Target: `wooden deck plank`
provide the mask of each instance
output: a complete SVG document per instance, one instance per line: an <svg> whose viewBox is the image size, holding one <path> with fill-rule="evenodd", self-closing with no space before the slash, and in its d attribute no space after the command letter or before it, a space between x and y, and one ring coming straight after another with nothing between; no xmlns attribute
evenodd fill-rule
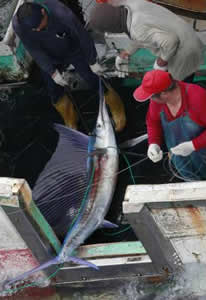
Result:
<svg viewBox="0 0 206 300"><path fill-rule="evenodd" d="M137 241L132 241L134 242L121 242L100 244L86 245L80 247L75 251L75 255L79 257L86 258L95 258L116 257L120 257L132 255L141 255L146 254L146 251L143 246L141 242Z"/></svg>
<svg viewBox="0 0 206 300"><path fill-rule="evenodd" d="M154 0L151 2L155 2L163 5L169 5L180 8L186 10L188 10L196 12L206 12L206 1L204 0Z"/></svg>

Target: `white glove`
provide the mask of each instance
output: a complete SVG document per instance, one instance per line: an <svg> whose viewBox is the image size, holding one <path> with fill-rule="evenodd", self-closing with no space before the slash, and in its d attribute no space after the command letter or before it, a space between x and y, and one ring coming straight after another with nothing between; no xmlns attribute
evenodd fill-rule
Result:
<svg viewBox="0 0 206 300"><path fill-rule="evenodd" d="M181 143L178 145L170 149L170 150L173 154L182 156L186 156L190 155L194 150L195 152L195 149L192 141L188 141L188 142Z"/></svg>
<svg viewBox="0 0 206 300"><path fill-rule="evenodd" d="M68 84L64 79L58 70L57 70L53 73L52 78L55 82L57 84L64 87L65 86L69 85Z"/></svg>
<svg viewBox="0 0 206 300"><path fill-rule="evenodd" d="M147 155L151 161L152 160L155 163L159 161L163 158L163 153L158 144L150 144L148 148Z"/></svg>
<svg viewBox="0 0 206 300"><path fill-rule="evenodd" d="M124 78L128 76L129 74L129 69L128 64L129 60L128 57L123 59L119 56L117 56L115 60L115 66L117 70L116 73L117 77L122 78Z"/></svg>
<svg viewBox="0 0 206 300"><path fill-rule="evenodd" d="M162 67L157 64L157 60L155 60L153 67L153 69L158 70L167 71L168 70L168 66L166 65L167 66L162 66Z"/></svg>
<svg viewBox="0 0 206 300"><path fill-rule="evenodd" d="M106 68L101 66L99 63L94 63L96 64L90 65L91 70L98 75L102 75Z"/></svg>

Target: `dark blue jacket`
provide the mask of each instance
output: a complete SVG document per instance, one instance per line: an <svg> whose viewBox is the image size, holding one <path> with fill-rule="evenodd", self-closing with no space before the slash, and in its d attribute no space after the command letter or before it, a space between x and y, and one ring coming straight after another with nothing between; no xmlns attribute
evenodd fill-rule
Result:
<svg viewBox="0 0 206 300"><path fill-rule="evenodd" d="M35 2L37 3L47 10L49 18L47 29L39 32L33 31L18 23L17 15L15 15L12 22L14 30L22 41L25 47L39 66L43 70L51 75L55 70L57 65L65 65L71 62L69 59L72 55L82 55L88 63L90 65L95 64L97 55L93 40L80 22L71 10L63 4L57 0L37 0Z"/></svg>

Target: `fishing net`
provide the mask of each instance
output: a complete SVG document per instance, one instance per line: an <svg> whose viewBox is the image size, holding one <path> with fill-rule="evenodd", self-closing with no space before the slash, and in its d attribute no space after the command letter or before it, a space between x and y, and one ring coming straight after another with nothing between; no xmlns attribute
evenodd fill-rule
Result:
<svg viewBox="0 0 206 300"><path fill-rule="evenodd" d="M57 235L61 236L65 235L72 223L80 208L88 185L87 178L88 136L85 135L79 132L60 125L56 125L55 128L59 133L59 141L55 152L39 176L33 189L33 198L36 204L48 222L53 228Z"/></svg>
<svg viewBox="0 0 206 300"><path fill-rule="evenodd" d="M12 16L18 1L19 0L1 0L0 3L0 40L3 39L3 38L5 34Z"/></svg>

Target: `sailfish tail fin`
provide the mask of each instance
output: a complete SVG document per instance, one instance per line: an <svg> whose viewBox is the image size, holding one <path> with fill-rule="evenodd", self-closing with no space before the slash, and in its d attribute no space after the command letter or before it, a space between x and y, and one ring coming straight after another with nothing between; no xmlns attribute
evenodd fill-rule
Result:
<svg viewBox="0 0 206 300"><path fill-rule="evenodd" d="M61 264L65 262L72 262L76 264L84 265L88 267L90 267L96 270L99 270L99 267L92 263L82 259L76 257L70 256L66 257L63 261L60 257L61 256L56 256L56 257L42 264L41 265L21 274L14 278L8 281L4 284L5 289L9 288L11 285L19 281L26 279L33 274L40 271L44 270L49 267L53 265L56 265Z"/></svg>
<svg viewBox="0 0 206 300"><path fill-rule="evenodd" d="M23 280L27 278L33 274L37 272L41 271L51 266L52 265L56 265L60 264L59 258L57 255L56 257L42 264L41 265L21 274L10 280L6 282L4 286L6 289L10 287L13 284L19 281Z"/></svg>

